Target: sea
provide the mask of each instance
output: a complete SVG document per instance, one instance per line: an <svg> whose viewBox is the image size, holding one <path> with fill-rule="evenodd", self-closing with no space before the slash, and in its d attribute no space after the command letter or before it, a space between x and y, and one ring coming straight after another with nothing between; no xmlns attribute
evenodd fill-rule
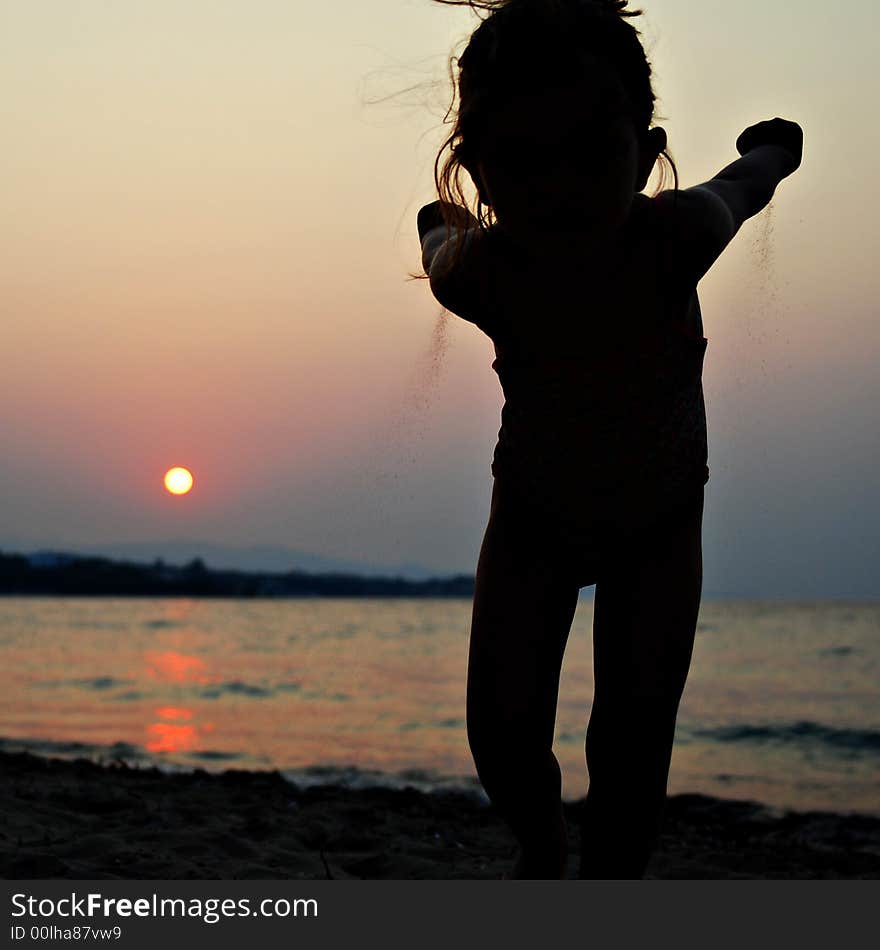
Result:
<svg viewBox="0 0 880 950"><path fill-rule="evenodd" d="M465 716L467 654L472 602L465 599L287 599L40 597L0 597L0 660L5 671L0 699L0 749L168 770L276 769L301 786L329 784L463 790L485 800L467 744ZM880 603L703 601L690 675L679 712L669 783L669 793L696 793L761 802L772 809L880 813ZM592 699L592 599L580 600L562 668L554 748L563 773L563 797L572 802L587 793L584 739Z"/></svg>

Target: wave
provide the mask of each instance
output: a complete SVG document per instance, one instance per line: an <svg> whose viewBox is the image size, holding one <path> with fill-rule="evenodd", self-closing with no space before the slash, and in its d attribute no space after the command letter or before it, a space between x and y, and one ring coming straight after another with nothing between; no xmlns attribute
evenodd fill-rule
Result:
<svg viewBox="0 0 880 950"><path fill-rule="evenodd" d="M70 740L54 740L35 737L22 737L18 738L0 737L0 752L13 753L24 751L48 757L71 758L79 757L103 762L144 761L149 758L148 752L135 745L123 741L108 745Z"/></svg>
<svg viewBox="0 0 880 950"><path fill-rule="evenodd" d="M792 724L758 725L750 724L694 730L692 734L705 738L710 738L720 742L777 743L799 745L823 745L839 751L880 754L880 730L839 728L808 721L800 721Z"/></svg>
<svg viewBox="0 0 880 950"><path fill-rule="evenodd" d="M430 769L412 768L391 772L349 765L324 764L289 768L254 762L253 758L237 752L205 749L186 752L182 760L172 760L160 755L153 755L143 747L120 741L111 745L73 741L59 741L34 737L13 738L0 736L0 755L27 752L41 757L71 760L85 759L100 765L114 764L137 768L154 768L165 774L190 773L201 771L219 772L242 771L226 767L225 763L242 762L246 767L243 771L277 771L287 781L298 788L331 787L358 790L377 788L400 791L411 789L430 795L460 795L484 807L489 806L489 800L477 777L446 775Z"/></svg>

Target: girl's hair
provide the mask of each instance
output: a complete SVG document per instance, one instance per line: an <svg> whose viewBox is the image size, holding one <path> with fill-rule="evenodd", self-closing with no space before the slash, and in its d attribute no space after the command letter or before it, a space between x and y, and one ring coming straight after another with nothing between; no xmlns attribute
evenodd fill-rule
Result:
<svg viewBox="0 0 880 950"><path fill-rule="evenodd" d="M448 241L454 228L464 231L476 227L485 232L495 216L478 194L475 217L469 212L460 177L465 161L476 156L489 112L507 97L578 77L588 64L600 61L615 71L627 95L638 132L647 132L654 116L654 96L651 80L651 69L637 31L626 19L641 15L643 11L627 11L628 0L435 0L450 5L465 5L490 12L471 36L458 61L459 75L457 84L452 70L453 56L449 64L454 97L443 122L454 112L456 90L460 101L451 132L442 144L434 165L434 178ZM447 266L455 266L466 243L462 234ZM678 187L678 172L666 149L660 154L672 168L675 191ZM661 165L661 178L655 195L665 188L665 167Z"/></svg>

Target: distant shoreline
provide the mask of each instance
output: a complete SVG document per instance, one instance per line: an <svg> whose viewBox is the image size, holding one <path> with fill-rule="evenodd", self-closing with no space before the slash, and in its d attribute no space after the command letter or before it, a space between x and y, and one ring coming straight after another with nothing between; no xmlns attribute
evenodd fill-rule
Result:
<svg viewBox="0 0 880 950"><path fill-rule="evenodd" d="M468 575L413 580L397 577L365 576L352 573L312 573L296 570L284 573L256 572L208 568L199 557L184 566L167 565L159 558L151 564L115 560L103 557L69 554L37 557L20 554L0 554L0 596L85 596L138 597L176 596L234 598L388 597L471 598L474 592L474 576Z"/></svg>

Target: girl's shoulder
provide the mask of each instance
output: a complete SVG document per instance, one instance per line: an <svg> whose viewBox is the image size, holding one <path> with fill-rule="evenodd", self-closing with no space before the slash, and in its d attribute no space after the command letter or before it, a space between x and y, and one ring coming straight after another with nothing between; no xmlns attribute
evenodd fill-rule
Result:
<svg viewBox="0 0 880 950"><path fill-rule="evenodd" d="M670 278L683 287L694 288L722 253L738 230L724 202L706 185L699 185L683 189L666 190L647 200L651 206L651 216L656 232L656 238L662 250L666 270Z"/></svg>
<svg viewBox="0 0 880 950"><path fill-rule="evenodd" d="M485 228L472 227L446 244L441 253L455 261L455 242L459 240L465 243L453 267L438 267L436 280L432 271L431 288L435 297L444 308L467 321L473 323L492 339L505 334L507 322L503 317L507 310L512 286L523 270L525 262L522 252L498 226L493 224Z"/></svg>
<svg viewBox="0 0 880 950"><path fill-rule="evenodd" d="M494 228L471 228L455 236L453 241L447 242L439 254L453 260L456 256L456 242L462 242L464 246L460 249L454 267L445 266L449 261L440 261L440 266L430 273L432 293L442 306L463 319L473 323L490 335L494 325L493 314L496 308L497 289L507 252Z"/></svg>

